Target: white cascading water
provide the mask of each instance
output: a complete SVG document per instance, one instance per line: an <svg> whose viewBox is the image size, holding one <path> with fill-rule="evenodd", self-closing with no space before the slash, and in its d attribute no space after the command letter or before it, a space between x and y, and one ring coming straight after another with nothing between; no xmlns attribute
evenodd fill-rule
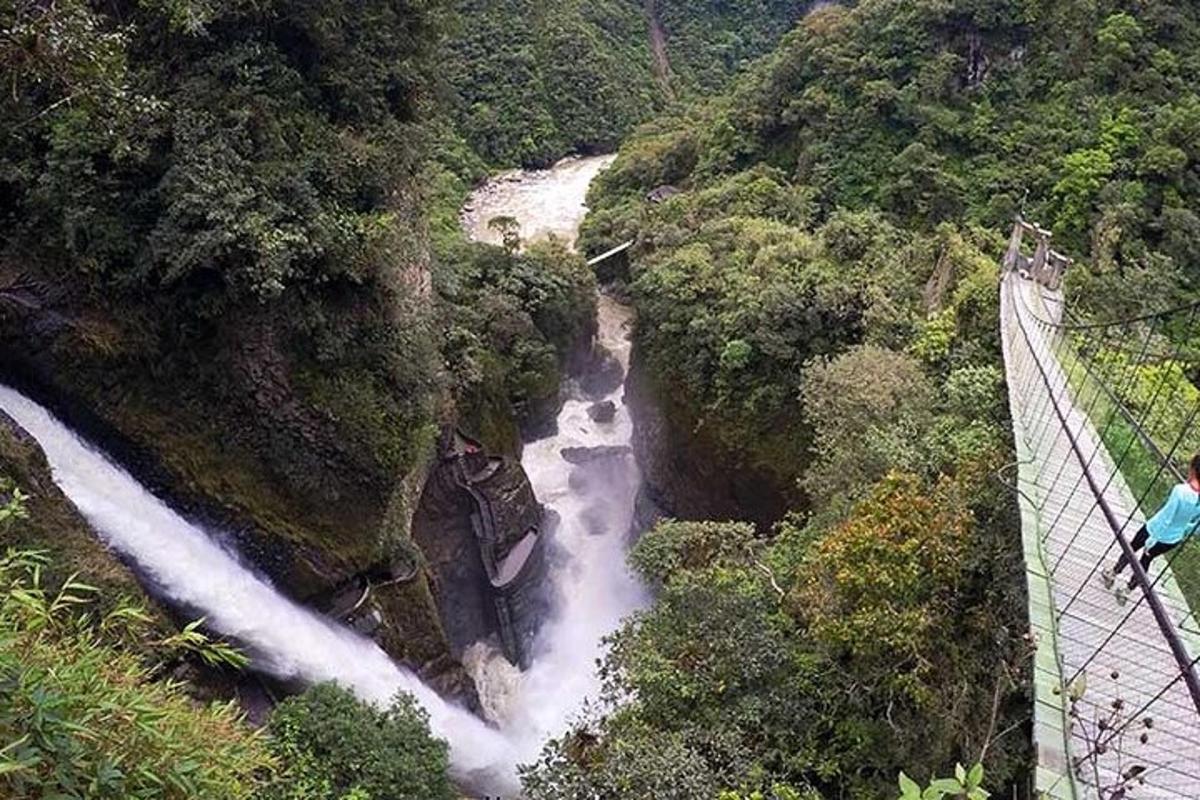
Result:
<svg viewBox="0 0 1200 800"><path fill-rule="evenodd" d="M564 448L628 447L633 428L618 385L605 397L617 410L612 422L594 422L587 412L591 403L576 389L560 411L556 435L526 445L522 461L539 499L561 516L555 542L565 557L551 561L550 576L557 602L536 644L532 668L521 674L483 645L473 648L466 660L500 729L492 728L462 708L446 702L410 672L397 665L372 641L286 599L200 528L181 517L98 450L76 436L44 408L13 389L0 385L0 407L33 437L45 452L56 483L110 547L135 563L139 572L172 601L205 617L207 625L246 647L255 668L283 680L309 683L337 681L368 701L385 704L399 691L411 692L428 712L433 733L449 742L453 774L465 786L494 795L517 793L516 764L532 761L547 738L563 732L587 698L595 699L598 682L594 663L602 654L602 638L647 600L645 591L627 569L625 555L639 477L632 455L616 453L586 464L574 464L563 458ZM517 218L526 232L553 233L571 243L584 214L583 197L592 178L612 156L566 160L551 170L509 174L478 191L463 221L477 238L489 238L486 221L501 214ZM631 311L603 295L599 299L599 341L627 370Z"/></svg>
<svg viewBox="0 0 1200 800"><path fill-rule="evenodd" d="M281 679L309 684L335 680L363 699L385 705L399 690L412 693L429 714L432 730L451 744L451 757L457 778L469 785L488 784L515 790L514 754L507 740L472 714L445 701L410 672L396 665L374 642L286 599L214 541L206 532L181 517L108 458L75 435L43 407L7 386L0 385L0 407L41 445L58 486L110 547L135 563L139 572L175 602L204 615L208 626L247 647L255 668Z"/></svg>
<svg viewBox="0 0 1200 800"><path fill-rule="evenodd" d="M527 444L521 460L539 499L561 517L553 543L566 557L552 562L548 575L557 601L535 644L532 664L525 673L513 673L502 703L494 703L493 711L525 761L534 760L546 739L564 733L585 699L596 700L599 685L595 662L603 655L602 638L616 629L624 618L647 602L646 591L627 566L625 557L640 477L632 452L614 453L576 465L565 460L562 453L569 449L628 448L633 427L619 386L602 399L613 403L617 412L612 422L594 422L586 412L593 403L576 392L562 407L556 435ZM626 368L628 364L630 311L606 297L600 296L599 341Z"/></svg>
<svg viewBox="0 0 1200 800"><path fill-rule="evenodd" d="M555 435L526 444L521 460L539 500L560 516L554 544L567 557L550 562L549 578L557 601L535 644L531 667L523 674L512 669L498 653L473 653L469 662L485 706L527 762L535 759L546 739L564 733L586 699L596 700L599 685L595 661L603 655L602 638L617 629L622 619L645 604L648 594L628 568L625 557L640 477L632 453L610 452L594 460L571 464L563 451L630 447L633 425L624 401L624 379L599 400L611 402L616 410L612 422L594 422L587 412L592 403L574 386L558 416ZM545 171L513 171L488 182L473 194L463 221L472 237L497 244L499 233L487 228L487 221L496 216L511 216L520 223L523 239L554 235L572 245L586 210L582 200L593 177L612 162L612 156L567 159ZM632 310L602 294L598 299L598 344L619 361L623 377L629 367Z"/></svg>

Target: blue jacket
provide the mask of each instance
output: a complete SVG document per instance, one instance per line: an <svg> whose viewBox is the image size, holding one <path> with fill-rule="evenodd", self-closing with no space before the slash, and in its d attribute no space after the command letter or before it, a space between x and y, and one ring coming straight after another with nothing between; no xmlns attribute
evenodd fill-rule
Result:
<svg viewBox="0 0 1200 800"><path fill-rule="evenodd" d="M1167 501L1147 523L1150 543L1176 544L1195 532L1200 523L1200 495L1186 482L1174 487Z"/></svg>

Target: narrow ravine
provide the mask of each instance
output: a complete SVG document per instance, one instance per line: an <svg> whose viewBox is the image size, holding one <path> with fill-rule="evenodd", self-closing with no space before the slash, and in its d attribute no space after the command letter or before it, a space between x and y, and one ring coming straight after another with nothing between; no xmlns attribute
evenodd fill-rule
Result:
<svg viewBox="0 0 1200 800"><path fill-rule="evenodd" d="M646 592L627 568L625 554L629 542L640 475L631 450L632 424L624 399L624 379L629 366L632 309L603 294L598 295L597 348L620 364L620 378L588 396L582 385L588 376L579 376L567 388L568 395L557 418L556 433L525 445L522 461L538 499L557 514L560 521L552 542L556 553L548 572L555 598L552 614L535 643L532 667L518 674L496 655L472 665L485 702L526 761L535 758L545 739L562 733L586 700L597 700L598 681L594 662L602 655L602 638L615 630L623 618L646 602ZM472 237L493 242L498 233L487 228L487 221L496 216L511 216L520 223L523 240L554 235L572 244L586 211L583 201L590 181L613 160L611 156L566 159L548 170L508 172L485 184L472 197L463 221ZM609 405L612 418L588 412Z"/></svg>
<svg viewBox="0 0 1200 800"><path fill-rule="evenodd" d="M629 447L632 429L622 386L629 362L631 310L603 294L598 297L598 346L620 365L620 381L587 396L579 381L572 381L553 436L526 445L522 461L538 498L560 516L549 573L556 602L536 644L532 667L522 674L497 655L477 647L469 660L497 727L444 700L409 671L394 663L374 642L284 597L201 527L182 517L94 446L80 438L43 407L13 389L0 384L0 409L36 440L44 452L56 483L110 547L129 560L152 590L245 648L255 669L286 682L308 684L335 680L368 701L385 704L400 690L413 694L429 714L433 733L449 742L453 776L465 790L509 797L519 793L516 765L535 759L547 737L563 732L586 699L597 699L596 659L602 654L602 639L647 599L644 591L625 565L640 474ZM517 217L527 238L554 234L572 242L585 212L583 200L590 181L612 156L565 160L548 171L508 173L478 190L463 220L471 232L487 237L487 220L500 215ZM598 422L588 410L598 402L611 404L612 417Z"/></svg>
<svg viewBox="0 0 1200 800"><path fill-rule="evenodd" d="M648 26L655 76L665 97L669 100L675 100L675 95L671 78L671 70L667 47L667 37L659 16L656 0L645 0L644 8Z"/></svg>

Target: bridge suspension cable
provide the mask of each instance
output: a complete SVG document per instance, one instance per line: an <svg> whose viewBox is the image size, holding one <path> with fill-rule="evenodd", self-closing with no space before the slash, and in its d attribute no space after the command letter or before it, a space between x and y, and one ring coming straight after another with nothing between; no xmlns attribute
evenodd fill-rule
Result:
<svg viewBox="0 0 1200 800"><path fill-rule="evenodd" d="M1200 392L1189 377L1196 365L1196 342L1187 341L1200 313L1200 303L1103 323L1072 317L1058 289L1069 260L1048 248L1049 233L1018 221L1006 258L1001 294L1001 328L1012 421L1021 461L1018 470L1032 624L1038 637L1034 736L1039 750L1038 789L1051 797L1148 798L1200 798L1200 633L1187 598L1200 603L1200 547L1194 542L1173 548L1144 568L1129 529L1138 530L1175 485L1187 479L1178 463L1200 449ZM1128 572L1109 590L1109 572L1119 556L1132 572L1132 595L1123 591ZM1032 258L1021 253L1022 238L1031 232L1039 239Z"/></svg>

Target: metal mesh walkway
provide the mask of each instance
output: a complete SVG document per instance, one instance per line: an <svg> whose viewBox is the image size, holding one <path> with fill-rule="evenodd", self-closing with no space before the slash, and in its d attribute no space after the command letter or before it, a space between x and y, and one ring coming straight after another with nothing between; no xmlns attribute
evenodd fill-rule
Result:
<svg viewBox="0 0 1200 800"><path fill-rule="evenodd" d="M1135 587L1125 599L1103 584L1102 577L1143 524L1138 502L1080 400L1073 364L1065 368L1059 295L1014 270L1006 273L1001 290L1001 329L1013 426L1020 462L1018 473L1032 627L1037 638L1034 731L1039 760L1036 788L1052 797L1147 798L1200 798L1200 713L1188 673L1200 648L1195 634L1199 629L1163 558L1151 564L1149 584ZM1136 568L1118 577L1118 588L1137 572Z"/></svg>

